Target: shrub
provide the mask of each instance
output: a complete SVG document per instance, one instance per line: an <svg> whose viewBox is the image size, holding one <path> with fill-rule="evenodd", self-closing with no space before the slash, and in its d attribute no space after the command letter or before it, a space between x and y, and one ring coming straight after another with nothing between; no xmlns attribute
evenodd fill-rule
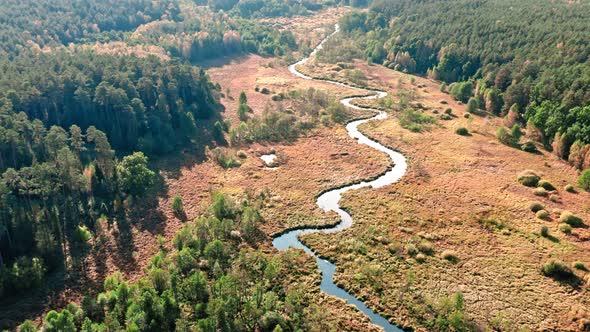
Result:
<svg viewBox="0 0 590 332"><path fill-rule="evenodd" d="M538 150L535 144L531 141L527 141L520 145L522 151L531 153L535 153L539 151Z"/></svg>
<svg viewBox="0 0 590 332"><path fill-rule="evenodd" d="M561 261L555 259L551 259L543 265L541 270L544 275L556 279L567 279L573 277L573 272L567 265Z"/></svg>
<svg viewBox="0 0 590 332"><path fill-rule="evenodd" d="M82 243L87 243L90 239L92 235L85 225L81 225L83 226L78 226L75 231L75 238L77 242Z"/></svg>
<svg viewBox="0 0 590 332"><path fill-rule="evenodd" d="M263 88L259 91L263 94L270 94L270 90L265 87L266 88Z"/></svg>
<svg viewBox="0 0 590 332"><path fill-rule="evenodd" d="M547 238L549 235L549 230L547 226L542 226L540 232L541 236Z"/></svg>
<svg viewBox="0 0 590 332"><path fill-rule="evenodd" d="M407 244L405 248L408 255L413 256L417 255L419 251L418 250L414 244Z"/></svg>
<svg viewBox="0 0 590 332"><path fill-rule="evenodd" d="M468 119L472 116L468 113L465 113L463 116L464 118Z"/></svg>
<svg viewBox="0 0 590 332"><path fill-rule="evenodd" d="M536 212L535 213L539 211L544 210L544 207L541 202L535 201L529 203L529 208L532 212Z"/></svg>
<svg viewBox="0 0 590 332"><path fill-rule="evenodd" d="M511 146L513 141L512 138L512 137L508 131L505 127L500 127L496 132L496 137L498 141L505 145Z"/></svg>
<svg viewBox="0 0 590 332"><path fill-rule="evenodd" d="M569 225L573 227L580 227L584 225L584 222L582 218L576 215L569 211L563 211L559 219L561 223L564 223Z"/></svg>
<svg viewBox="0 0 590 332"><path fill-rule="evenodd" d="M516 124L512 127L510 135L512 138L512 142L514 145L518 144L522 136L522 132L520 126L517 124Z"/></svg>
<svg viewBox="0 0 590 332"><path fill-rule="evenodd" d="M544 188L540 187L539 188L535 188L533 191L533 194L537 196L545 197L549 194L548 193Z"/></svg>
<svg viewBox="0 0 590 332"><path fill-rule="evenodd" d="M225 169L239 167L241 164L234 156L226 152L219 148L217 148L213 150L213 156L216 162Z"/></svg>
<svg viewBox="0 0 590 332"><path fill-rule="evenodd" d="M564 189L565 191L571 193L576 193L575 187L573 185L569 184L564 187Z"/></svg>
<svg viewBox="0 0 590 332"><path fill-rule="evenodd" d="M434 248L432 244L432 243L426 241L422 241L417 247L419 251L427 255L432 255L434 252Z"/></svg>
<svg viewBox="0 0 590 332"><path fill-rule="evenodd" d="M537 173L531 170L525 170L518 175L517 180L520 184L530 187L535 187L539 184L540 176L536 174Z"/></svg>
<svg viewBox="0 0 590 332"><path fill-rule="evenodd" d="M541 210L536 212L536 217L539 219L545 220L549 219L549 213L545 210Z"/></svg>
<svg viewBox="0 0 590 332"><path fill-rule="evenodd" d="M406 129L410 130L414 132L420 132L423 128L423 127L436 122L436 119L422 112L411 109L409 109L400 115L399 122L402 127Z"/></svg>
<svg viewBox="0 0 590 332"><path fill-rule="evenodd" d="M476 99L472 97L470 98L469 99L467 105L467 112L471 113L475 113L476 112L478 107L478 103Z"/></svg>
<svg viewBox="0 0 590 332"><path fill-rule="evenodd" d="M469 134L469 133L468 129L464 128L465 127L461 127L455 130L456 134L463 136L468 136Z"/></svg>
<svg viewBox="0 0 590 332"><path fill-rule="evenodd" d="M448 109L445 109L444 113L448 115L452 115L452 111L454 111L450 108L446 108Z"/></svg>
<svg viewBox="0 0 590 332"><path fill-rule="evenodd" d="M541 180L538 182L538 186L543 188L549 191L552 191L557 189L548 181L546 180Z"/></svg>
<svg viewBox="0 0 590 332"><path fill-rule="evenodd" d="M426 256L424 254L420 253L418 253L415 257L415 258L417 262L422 263L426 260Z"/></svg>
<svg viewBox="0 0 590 332"><path fill-rule="evenodd" d="M578 180L578 183L580 187L586 191L590 191L590 169L586 169L580 176Z"/></svg>
<svg viewBox="0 0 590 332"><path fill-rule="evenodd" d="M560 231L566 234L570 234L572 231L572 227L568 224L564 223L560 223L558 226L559 231Z"/></svg>
<svg viewBox="0 0 590 332"><path fill-rule="evenodd" d="M172 202L172 209L175 215L178 216L184 215L184 210L182 197L179 195L175 195Z"/></svg>
<svg viewBox="0 0 590 332"><path fill-rule="evenodd" d="M549 196L549 199L553 202L559 203L560 201L560 197L557 195L553 194Z"/></svg>
<svg viewBox="0 0 590 332"><path fill-rule="evenodd" d="M586 268L584 263L579 261L575 261L572 265L575 269L586 271L588 269Z"/></svg>
<svg viewBox="0 0 590 332"><path fill-rule="evenodd" d="M458 260L459 260L457 255L454 251L450 250L445 250L441 253L441 257L446 260L452 262L458 262Z"/></svg>

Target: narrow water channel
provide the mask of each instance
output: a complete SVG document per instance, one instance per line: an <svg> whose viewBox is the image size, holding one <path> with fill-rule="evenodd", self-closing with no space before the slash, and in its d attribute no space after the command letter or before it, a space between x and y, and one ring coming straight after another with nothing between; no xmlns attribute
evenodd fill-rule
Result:
<svg viewBox="0 0 590 332"><path fill-rule="evenodd" d="M402 154L386 147L362 134L357 128L362 124L372 121L386 119L388 113L375 109L360 107L350 104L353 99L374 99L386 97L387 93L383 91L374 91L353 87L339 82L322 80L320 81L347 87L367 96L359 97L345 98L339 101L345 106L356 109L361 109L374 112L374 117L353 121L347 124L346 128L349 135L360 143L387 154L391 160L394 166L381 176L371 181L364 181L328 191L318 197L316 203L324 211L334 211L340 216L341 220L335 227L322 229L308 228L289 231L273 239L273 246L279 250L285 250L289 248L299 248L314 256L322 273L322 278L320 286L321 291L333 296L340 298L355 306L361 311L368 316L372 323L381 327L386 331L403 331L402 329L392 324L384 317L376 313L352 295L336 285L333 281L336 265L319 257L299 240L299 235L316 232L331 233L337 232L352 226L353 222L352 216L341 208L339 204L343 193L365 187L378 188L395 183L406 173L407 165L405 158ZM300 78L313 80L314 78L307 76L296 69L298 65L304 64L322 48L327 40L339 32L339 26L336 24L334 32L329 35L311 52L309 56L289 66L289 71Z"/></svg>

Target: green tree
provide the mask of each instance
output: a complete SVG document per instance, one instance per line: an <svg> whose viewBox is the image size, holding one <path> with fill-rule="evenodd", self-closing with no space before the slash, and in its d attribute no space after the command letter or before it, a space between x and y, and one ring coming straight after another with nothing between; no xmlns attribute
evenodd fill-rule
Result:
<svg viewBox="0 0 590 332"><path fill-rule="evenodd" d="M578 184L579 184L581 188L587 191L590 191L590 169L585 169L587 170L583 171L578 180Z"/></svg>
<svg viewBox="0 0 590 332"><path fill-rule="evenodd" d="M76 327L74 321L74 315L66 309L64 309L59 313L53 310L48 313L45 318L43 326L43 330L49 332L76 332Z"/></svg>
<svg viewBox="0 0 590 332"><path fill-rule="evenodd" d="M239 104L247 104L247 97L244 91L242 91L239 96Z"/></svg>
<svg viewBox="0 0 590 332"><path fill-rule="evenodd" d="M467 105L467 112L471 113L475 113L477 111L478 107L478 103L476 99L472 97L470 97L468 102Z"/></svg>
<svg viewBox="0 0 590 332"><path fill-rule="evenodd" d="M148 159L142 152L136 152L131 155L124 157L122 161L117 166L117 172L120 188L122 191L134 196L142 196L147 190L147 189L153 185L155 178L155 173L147 167Z"/></svg>

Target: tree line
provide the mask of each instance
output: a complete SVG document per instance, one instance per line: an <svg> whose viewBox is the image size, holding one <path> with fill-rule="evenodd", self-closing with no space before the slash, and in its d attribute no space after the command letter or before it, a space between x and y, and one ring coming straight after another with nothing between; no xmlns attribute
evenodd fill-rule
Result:
<svg viewBox="0 0 590 332"><path fill-rule="evenodd" d="M355 12L344 17L340 23L345 34L356 42L367 60L411 73L424 74L447 83L462 82L454 87L454 94L466 103L471 96L480 108L499 115L506 115L511 108L516 111L522 123L538 134L540 140L550 149L557 148L557 154L569 159L571 145L585 145L590 143L586 133L590 90L590 36L587 32L587 18L590 13L590 8L582 3L573 3L529 0L516 2L505 0L471 1L445 1L375 0L368 12Z"/></svg>
<svg viewBox="0 0 590 332"><path fill-rule="evenodd" d="M90 51L70 52L66 50L48 54L34 53L11 60L0 63L0 98L9 102L15 113L24 113L31 119L39 119L46 128L55 125L65 128L76 125L84 130L90 126L94 126L106 134L116 151L127 152L140 150L148 154L161 154L169 152L178 145L186 143L196 136L198 123L215 116L219 108L215 88L203 71L185 64L163 62L155 57L141 58L130 56L116 57L96 54ZM4 159L19 159L10 154L30 154L29 150L6 149Z"/></svg>
<svg viewBox="0 0 590 332"><path fill-rule="evenodd" d="M289 286L296 279L305 280L310 277L301 263L301 258L294 250L275 257L255 249L264 236L258 228L262 220L259 210L265 199L264 192L239 203L219 193L213 195L209 211L183 227L175 236L172 242L174 250L170 251L163 246L151 260L144 277L134 283L125 282L120 273L116 273L105 279L103 292L94 297L86 296L80 305L70 304L66 308L49 311L40 327L30 321L24 322L19 328L21 332L42 331L139 331L265 331L271 332L308 330L312 327L326 326L317 313L320 309L311 300L313 295L303 286Z"/></svg>
<svg viewBox="0 0 590 332"><path fill-rule="evenodd" d="M178 2L174 0L162 0L158 1L144 0L127 0L124 6L114 5L112 1L90 0L7 0L2 2L0 9L0 54L11 55L18 54L34 45L41 48L67 44L71 42L109 38L119 36L120 32L129 31L141 25L161 18L168 19L178 19L180 12Z"/></svg>
<svg viewBox="0 0 590 332"><path fill-rule="evenodd" d="M130 44L139 43L145 43L161 46L174 57L194 62L231 55L246 53L254 53L266 56L282 56L297 48L297 45L293 34L288 30L281 31L255 21L238 17L230 16L222 12L216 12L204 7L197 7L192 10L191 15L180 21L167 21L152 25L143 30L139 36L127 39Z"/></svg>

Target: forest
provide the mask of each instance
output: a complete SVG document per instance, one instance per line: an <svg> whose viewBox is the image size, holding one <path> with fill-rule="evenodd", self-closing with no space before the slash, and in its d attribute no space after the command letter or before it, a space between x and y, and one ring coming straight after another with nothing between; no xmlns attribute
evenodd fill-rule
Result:
<svg viewBox="0 0 590 332"><path fill-rule="evenodd" d="M226 145L220 118L220 87L212 84L205 72L189 63L226 55L256 53L267 56L282 56L298 48L290 31L281 32L240 16L236 10L229 16L204 7L188 7L181 14L179 2L134 0L115 7L111 1L7 2L0 10L0 50L4 56L0 62L0 293L3 298L17 298L43 284L49 273L78 268L95 241L91 241L105 224L128 223L128 213L137 207L133 202L153 193L152 188L158 176L149 163L183 147L194 145L200 149L216 140ZM167 60L151 56L99 54L91 48L64 46L70 43L82 44L95 42L124 41L130 45L162 45L173 59ZM298 6L292 14L304 8L315 10L322 6Z"/></svg>
<svg viewBox="0 0 590 332"><path fill-rule="evenodd" d="M153 331L264 331L273 332L307 330L311 327L324 326L317 314L321 308L312 303L310 293L301 287L287 287L291 282L309 277L300 270L300 258L296 252L273 256L256 249L263 236L258 228L262 220L258 211L267 198L264 193L251 196L239 204L228 197L215 192L207 213L188 223L173 238L174 252L163 248L151 260L145 277L134 283L126 282L118 272L105 279L103 291L95 297L86 296L80 305L72 303L60 311L50 311L45 317L42 324L43 331ZM35 322L26 321L19 328L21 332L38 331Z"/></svg>
<svg viewBox="0 0 590 332"><path fill-rule="evenodd" d="M192 11L190 16L181 21L164 21L146 27L139 33L127 38L129 45L142 44L149 44L161 46L174 57L196 63L200 61L222 57L250 53L254 53L266 56L282 56L296 49L295 39L290 31L279 31L251 20L233 16L229 16L222 12L214 12L205 7L197 7Z"/></svg>
<svg viewBox="0 0 590 332"><path fill-rule="evenodd" d="M590 95L590 36L587 31L587 20L590 10L587 4L576 2L490 0L486 1L436 1L378 0L373 2L368 12L355 12L341 19L341 27L368 61L382 64L401 71L425 75L449 84L459 82L449 89L453 96L466 103L472 97L478 108L503 116L511 109L518 115L522 124L537 135L538 139L562 158L570 159L570 146L584 146L589 143ZM587 168L590 164L589 155L580 157Z"/></svg>
<svg viewBox="0 0 590 332"><path fill-rule="evenodd" d="M128 0L123 7L114 1L59 0L55 1L43 0L38 1L26 0L5 0L0 8L0 53L12 56L32 47L41 48L67 44L71 42L80 42L94 40L109 39L120 36L121 32L129 31L145 23L160 19L177 19L180 11L177 1L173 0L154 1L146 0Z"/></svg>
<svg viewBox="0 0 590 332"><path fill-rule="evenodd" d="M19 59L2 65L0 127L0 170L3 174L0 183L0 231L2 258L1 295L16 294L40 283L45 273L68 265L68 260L85 251L75 248L84 246L100 218L126 213L122 203L145 193L154 181L155 173L148 169L148 155L156 156L171 152L176 147L195 142L206 144L211 136L208 126L219 110L216 93L204 72L187 65L164 64L155 58L115 57L87 53L69 54L65 52Z"/></svg>

